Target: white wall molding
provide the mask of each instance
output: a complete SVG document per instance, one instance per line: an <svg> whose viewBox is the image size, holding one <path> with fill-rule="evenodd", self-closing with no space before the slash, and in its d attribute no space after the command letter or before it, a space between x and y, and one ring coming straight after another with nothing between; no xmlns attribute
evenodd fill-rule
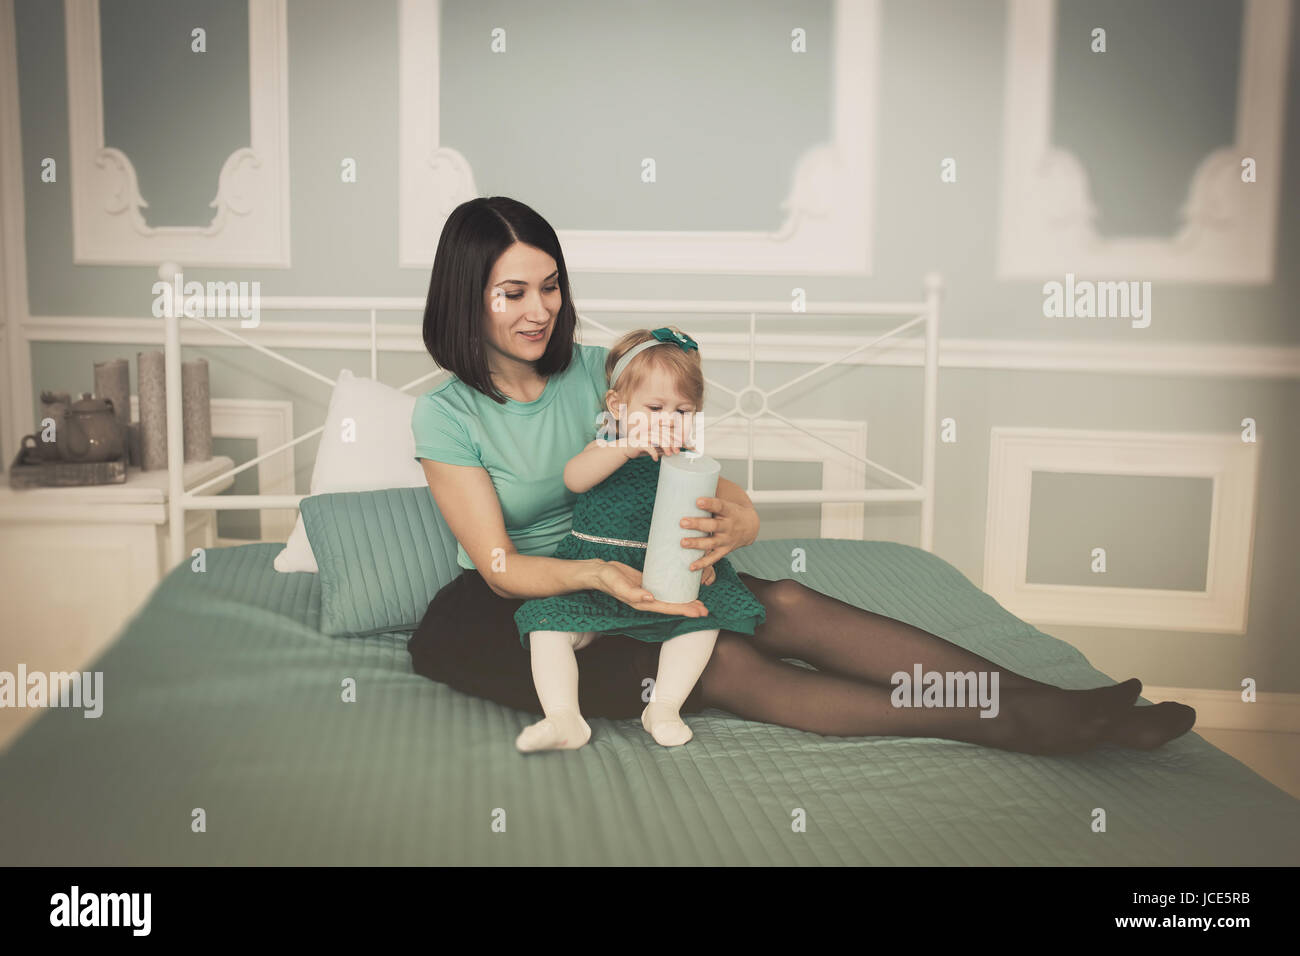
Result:
<svg viewBox="0 0 1300 956"><path fill-rule="evenodd" d="M1069 272L1100 278L1210 282L1269 283L1274 275L1291 8L1288 0L1245 0L1234 142L1205 156L1191 179L1189 195L1181 211L1183 225L1174 238L1101 238L1094 228L1095 211L1087 171L1076 156L1050 142L1054 71L1056 0L1010 0L1006 68L999 272L1001 278L1058 278ZM1257 160L1257 182L1242 184L1240 162L1247 156Z"/></svg>
<svg viewBox="0 0 1300 956"><path fill-rule="evenodd" d="M866 458L867 428L865 421L791 418L792 422L818 436L821 441L773 418L757 418L754 422L754 461L817 462L823 465L821 491L862 490L866 485L866 466L848 455ZM715 459L748 459L748 422L735 416L712 425L707 415L703 419L702 450ZM822 503L819 537L862 540L864 532L864 505L860 503Z"/></svg>
<svg viewBox="0 0 1300 956"><path fill-rule="evenodd" d="M994 427L991 431L983 589L1012 613L1035 624L1072 624L1246 634L1257 501L1259 445L1242 442L1238 435ZM1214 480L1205 591L1027 583L1032 475L1035 471L1113 475L1202 477Z"/></svg>
<svg viewBox="0 0 1300 956"><path fill-rule="evenodd" d="M1153 702L1171 700L1193 707L1198 714L1193 732L1209 729L1269 732L1300 733L1300 694L1279 692L1259 692L1254 703L1242 702L1240 690L1144 686L1141 696Z"/></svg>
<svg viewBox="0 0 1300 956"><path fill-rule="evenodd" d="M441 5L439 0L399 0L398 15L399 50L398 137L399 149L398 240L399 266L430 269L445 219L458 204L478 196L471 168L463 155L440 142L440 61Z"/></svg>
<svg viewBox="0 0 1300 956"><path fill-rule="evenodd" d="M290 266L286 0L249 0L250 146L238 148L225 159L212 204L216 212L209 225L189 227L149 227L140 211L145 204L130 157L105 144L103 111L99 0L65 0L74 263L83 264L148 264L174 260L185 266Z"/></svg>
<svg viewBox="0 0 1300 956"><path fill-rule="evenodd" d="M29 310L22 160L22 145L14 0L0 0L0 375L5 383L0 399L0 470L6 471L17 454L21 438L35 427L29 350L25 330Z"/></svg>
<svg viewBox="0 0 1300 956"><path fill-rule="evenodd" d="M219 398L210 399L212 433L214 438L252 438L256 443L255 457L263 455L293 439L293 402L279 400ZM270 495L295 495L295 449L291 446L256 466L259 494ZM295 509L268 509L260 509L261 539L269 541L286 541L293 528L297 514ZM139 420L138 395L132 394L130 415L133 422Z"/></svg>
<svg viewBox="0 0 1300 956"><path fill-rule="evenodd" d="M1051 371L1224 379L1300 379L1300 347L1216 343L1178 344L1046 340L940 339L939 367L1019 371ZM162 344L163 326L158 319L103 316L31 316L22 324L23 348L30 342L91 342L133 344ZM271 348L350 350L367 353L371 344L369 322L296 322L264 318L253 335L258 343ZM756 362L827 363L861 344L866 332L858 336L757 334ZM920 338L890 340L843 361L845 365L923 367L924 343ZM406 322L377 322L378 348L384 352L424 352L417 316ZM749 361L746 333L705 333L696 336L712 360ZM231 339L193 323L183 331L185 346L231 347ZM611 337L593 328L583 329L583 343L610 346ZM238 320L209 320L242 334ZM357 368L366 365L361 355Z"/></svg>
<svg viewBox="0 0 1300 956"><path fill-rule="evenodd" d="M833 106L831 142L812 145L796 162L789 193L780 205L785 220L775 232L740 231L558 230L570 270L630 273L651 272L745 274L871 274L874 223L875 141L880 10L879 0L833 0L833 89L827 92ZM399 8L399 265L427 270L431 266L445 218L456 205L477 195L472 169L463 155L441 141L439 125L439 0L401 0Z"/></svg>

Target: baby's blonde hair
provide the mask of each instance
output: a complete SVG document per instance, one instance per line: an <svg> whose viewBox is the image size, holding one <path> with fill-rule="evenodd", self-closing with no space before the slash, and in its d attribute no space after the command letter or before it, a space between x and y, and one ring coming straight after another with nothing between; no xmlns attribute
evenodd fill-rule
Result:
<svg viewBox="0 0 1300 956"><path fill-rule="evenodd" d="M610 378L617 363L627 351L644 342L654 338L650 329L638 329L625 334L610 348L605 367L607 386L617 392L620 397L627 398L644 382L648 372L656 368L670 373L683 398L692 403L697 411L702 410L705 382L698 348L686 351L674 344L644 349L624 369L617 384L610 383ZM680 332L675 326L669 326L673 331Z"/></svg>

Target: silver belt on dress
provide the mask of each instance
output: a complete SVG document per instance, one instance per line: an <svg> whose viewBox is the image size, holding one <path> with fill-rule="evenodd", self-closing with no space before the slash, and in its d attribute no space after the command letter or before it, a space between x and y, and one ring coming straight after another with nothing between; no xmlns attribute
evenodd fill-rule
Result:
<svg viewBox="0 0 1300 956"><path fill-rule="evenodd" d="M570 533L580 539L592 542L643 549L647 548L647 542L616 538L591 535L576 531L571 529Z"/></svg>

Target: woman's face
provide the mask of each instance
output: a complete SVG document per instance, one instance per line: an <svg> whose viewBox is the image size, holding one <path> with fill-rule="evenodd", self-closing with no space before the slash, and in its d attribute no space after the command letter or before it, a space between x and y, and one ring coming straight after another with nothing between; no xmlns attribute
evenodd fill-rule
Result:
<svg viewBox="0 0 1300 956"><path fill-rule="evenodd" d="M488 347L509 359L530 363L539 360L545 352L562 304L557 265L550 255L535 247L516 242L500 255L493 267L485 293L485 337ZM525 333L539 333L532 337Z"/></svg>

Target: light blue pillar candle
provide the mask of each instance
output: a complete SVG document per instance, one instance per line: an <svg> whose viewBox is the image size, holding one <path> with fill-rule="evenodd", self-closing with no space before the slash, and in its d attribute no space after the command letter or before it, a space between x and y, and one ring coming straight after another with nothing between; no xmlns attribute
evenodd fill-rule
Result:
<svg viewBox="0 0 1300 956"><path fill-rule="evenodd" d="M716 496L720 473L720 462L706 455L685 451L661 458L656 495L648 537L642 584L658 600L670 603L687 603L698 597L703 570L690 571L688 566L706 553L699 549L684 547L680 542L683 537L702 536L706 532L682 527L680 523L683 517L709 517L711 513L697 507L696 498Z"/></svg>

